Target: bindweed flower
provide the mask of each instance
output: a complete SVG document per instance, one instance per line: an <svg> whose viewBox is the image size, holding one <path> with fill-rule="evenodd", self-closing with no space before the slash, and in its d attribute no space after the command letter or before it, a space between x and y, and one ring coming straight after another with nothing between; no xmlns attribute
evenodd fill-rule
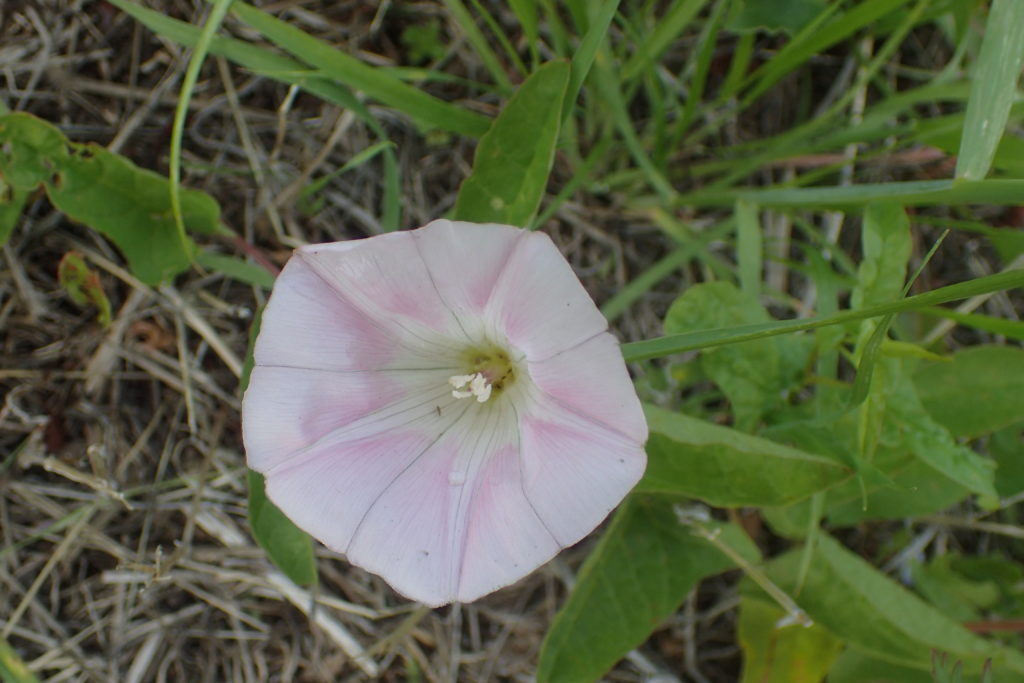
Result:
<svg viewBox="0 0 1024 683"><path fill-rule="evenodd" d="M431 606L473 600L521 578L594 529L643 475L647 426L615 339L606 331L607 323L548 236L507 226L437 220L420 229L352 241L299 247L280 275L263 316L250 383L243 401L243 432L249 467L265 475L268 497L301 528L357 565L381 576L400 593Z"/></svg>

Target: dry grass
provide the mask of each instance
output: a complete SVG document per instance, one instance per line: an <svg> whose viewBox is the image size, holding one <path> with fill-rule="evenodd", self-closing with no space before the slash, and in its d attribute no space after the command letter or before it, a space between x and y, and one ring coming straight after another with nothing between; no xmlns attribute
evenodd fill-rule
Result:
<svg viewBox="0 0 1024 683"><path fill-rule="evenodd" d="M272 569L248 533L237 386L250 318L266 295L214 274L193 273L162 289L148 288L125 271L117 251L99 235L71 224L44 201L36 201L3 251L0 293L0 631L41 678L50 681L159 681L530 680L540 642L588 545L572 550L522 582L472 605L426 611L398 597L382 582L320 548L321 584L313 593L297 588ZM339 166L373 141L362 124L331 106L213 58L206 66L192 105L185 150L186 184L209 191L222 203L225 219L265 261L281 264L294 244L379 233L380 172L373 162L332 182L318 211L307 214L296 203L296 190L308 180ZM0 76L5 103L57 123L72 139L97 141L149 168L164 172L170 121L184 62L181 47L155 37L106 3L76 0L8 0L0 5ZM736 652L731 633L732 581L719 580L689 601L680 616L609 676L615 681L693 670L700 641L700 668L714 681L735 677ZM385 115L403 165L404 226L420 225L446 211L467 168L473 145L460 139L433 146L404 121ZM569 204L550 225L600 300L659 255L619 235L608 214ZM294 13L305 28L385 62L393 58L392 42L371 2L339 2L318 23L308 11ZM103 331L91 311L75 306L56 283L56 264L69 250L78 250L98 273L115 312L112 326ZM654 333L664 302L653 296L621 323L624 336L636 338ZM195 18L197 9L183 0L149 5L183 18ZM653 229L631 226L641 237Z"/></svg>

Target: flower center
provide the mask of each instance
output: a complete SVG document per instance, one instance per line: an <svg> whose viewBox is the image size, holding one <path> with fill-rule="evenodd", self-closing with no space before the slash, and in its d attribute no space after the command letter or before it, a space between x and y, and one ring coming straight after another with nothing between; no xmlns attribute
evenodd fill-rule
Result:
<svg viewBox="0 0 1024 683"><path fill-rule="evenodd" d="M515 381L516 369L507 352L495 347L490 346L481 348L470 348L463 355L466 374L455 375L449 378L448 383L453 387L452 394L455 398L475 398L477 402L483 403L498 395Z"/></svg>

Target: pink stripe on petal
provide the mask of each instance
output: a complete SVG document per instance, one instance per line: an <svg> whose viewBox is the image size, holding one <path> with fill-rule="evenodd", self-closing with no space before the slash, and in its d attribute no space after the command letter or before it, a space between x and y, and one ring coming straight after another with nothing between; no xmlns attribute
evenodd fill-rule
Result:
<svg viewBox="0 0 1024 683"><path fill-rule="evenodd" d="M529 376L539 389L579 414L593 419L640 443L646 442L648 434L647 424L631 380L625 367L617 340L610 333L603 333L568 351L563 352L543 361L529 363Z"/></svg>
<svg viewBox="0 0 1024 683"><path fill-rule="evenodd" d="M465 549L457 598L464 602L469 602L500 588L512 584L552 558L561 547L549 532L524 494L518 447L506 446L494 453L479 474L467 527Z"/></svg>
<svg viewBox="0 0 1024 683"><path fill-rule="evenodd" d="M486 314L516 348L521 349L529 360L543 360L575 346L605 330L608 324L551 240L544 233L530 233L519 241L495 286Z"/></svg>
<svg viewBox="0 0 1024 683"><path fill-rule="evenodd" d="M393 336L345 300L302 260L292 257L279 277L263 315L261 329L255 349L256 364L339 370L367 370L384 365L396 355L398 348Z"/></svg>
<svg viewBox="0 0 1024 683"><path fill-rule="evenodd" d="M243 434L249 466L258 471L265 472L283 463L294 453L309 446L327 434L397 401L406 394L406 388L392 376L386 373L352 372L333 372L277 366L255 366L252 372L249 386L243 400Z"/></svg>
<svg viewBox="0 0 1024 683"><path fill-rule="evenodd" d="M438 295L435 285L420 256L416 243L410 232L397 232L366 239L335 243L307 245L297 250L296 255L306 262L340 294L377 322L389 328L416 333L416 326L422 326L436 333L449 334L458 330L451 313Z"/></svg>
<svg viewBox="0 0 1024 683"><path fill-rule="evenodd" d="M442 298L455 315L464 322L478 320L489 299L497 279L518 241L528 235L526 231L506 225L478 224L444 220L436 220L420 229L411 232L423 259Z"/></svg>
<svg viewBox="0 0 1024 683"><path fill-rule="evenodd" d="M397 477L375 500L363 519L346 553L350 562L381 576L401 594L431 606L439 606L455 599L458 576L458 560L462 551L462 524L457 515L460 499L465 494L462 487L451 485L450 476L459 454L450 441L435 444Z"/></svg>
<svg viewBox="0 0 1024 683"><path fill-rule="evenodd" d="M562 546L571 545L585 536L601 522L639 480L646 466L646 456L642 445L572 414L552 402L546 402L521 419L521 454L524 471L524 486L527 497L546 526Z"/></svg>

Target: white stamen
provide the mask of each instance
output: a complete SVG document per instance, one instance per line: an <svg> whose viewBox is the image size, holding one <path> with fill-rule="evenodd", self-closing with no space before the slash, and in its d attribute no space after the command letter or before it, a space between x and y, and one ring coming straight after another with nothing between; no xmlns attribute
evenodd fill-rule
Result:
<svg viewBox="0 0 1024 683"><path fill-rule="evenodd" d="M471 375L458 375L450 377L448 381L453 388L452 395L456 398L464 398L475 397L477 401L481 403L485 402L490 398L492 391L491 384L483 374L478 372Z"/></svg>

